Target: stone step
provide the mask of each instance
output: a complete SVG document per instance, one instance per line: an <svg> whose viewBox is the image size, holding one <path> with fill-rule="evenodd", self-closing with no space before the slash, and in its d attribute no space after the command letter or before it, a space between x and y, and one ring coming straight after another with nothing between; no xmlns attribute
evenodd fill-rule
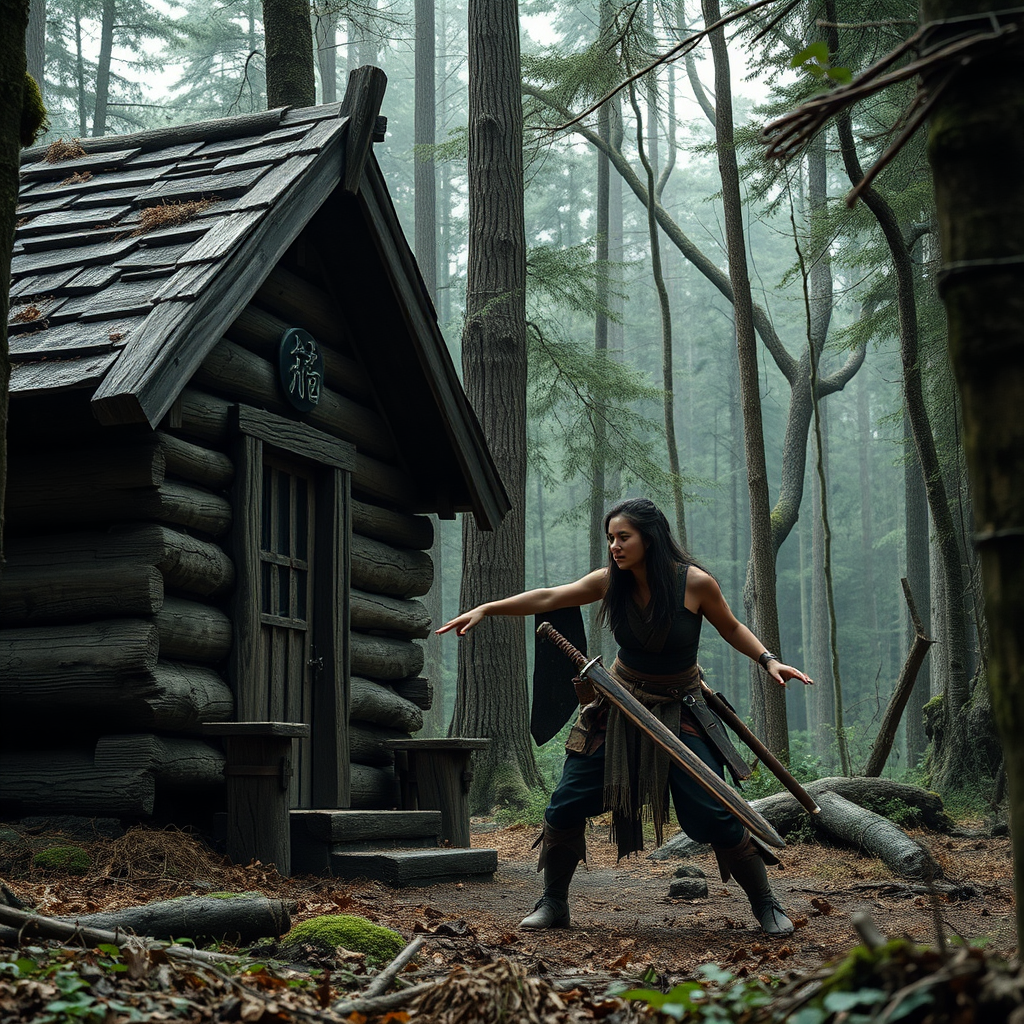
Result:
<svg viewBox="0 0 1024 1024"><path fill-rule="evenodd" d="M437 849L441 829L441 811L296 809L289 811L292 873L331 875L331 851L370 852L392 848Z"/></svg>
<svg viewBox="0 0 1024 1024"><path fill-rule="evenodd" d="M335 877L349 879L365 878L380 881L394 887L415 887L462 881L491 881L499 860L495 849L438 848L431 850L409 849L350 852L343 847L332 849L330 856L330 873Z"/></svg>

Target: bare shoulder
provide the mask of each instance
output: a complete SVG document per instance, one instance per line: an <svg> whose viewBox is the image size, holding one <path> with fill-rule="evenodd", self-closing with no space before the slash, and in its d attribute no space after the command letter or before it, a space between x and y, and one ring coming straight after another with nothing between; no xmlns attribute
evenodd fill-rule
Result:
<svg viewBox="0 0 1024 1024"><path fill-rule="evenodd" d="M719 586L714 577L704 570L695 565L691 564L688 568L686 577L688 589L693 589L699 592L706 593L720 592Z"/></svg>

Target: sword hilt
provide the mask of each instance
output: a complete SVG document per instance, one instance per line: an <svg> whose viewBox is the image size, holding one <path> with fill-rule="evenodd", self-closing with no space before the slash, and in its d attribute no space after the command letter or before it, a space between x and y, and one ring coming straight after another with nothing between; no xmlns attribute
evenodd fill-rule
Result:
<svg viewBox="0 0 1024 1024"><path fill-rule="evenodd" d="M566 638L555 629L550 623L545 621L537 627L536 634L541 637L550 641L564 653L573 663L577 669L583 668L587 662L586 655L581 652Z"/></svg>

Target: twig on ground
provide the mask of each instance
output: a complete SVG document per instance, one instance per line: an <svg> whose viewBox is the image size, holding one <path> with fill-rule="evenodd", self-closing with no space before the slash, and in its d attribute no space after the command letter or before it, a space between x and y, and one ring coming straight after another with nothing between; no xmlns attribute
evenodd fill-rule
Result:
<svg viewBox="0 0 1024 1024"><path fill-rule="evenodd" d="M425 941L422 935L416 935L406 946L391 963L377 974L362 994L362 998L371 998L382 994L386 991L400 971L413 959Z"/></svg>

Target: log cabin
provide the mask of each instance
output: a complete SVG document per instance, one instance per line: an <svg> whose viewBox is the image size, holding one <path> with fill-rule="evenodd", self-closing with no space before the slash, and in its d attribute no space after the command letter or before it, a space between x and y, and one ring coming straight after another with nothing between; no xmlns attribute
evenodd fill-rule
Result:
<svg viewBox="0 0 1024 1024"><path fill-rule="evenodd" d="M233 775L255 777L256 803L280 791L287 809L375 811L397 806L394 741L416 733L431 699L419 644L431 625L421 599L432 586L432 514L471 512L483 530L497 527L510 504L456 373L373 151L382 134L383 72L360 68L340 104L267 112L23 152L8 331L12 363L5 569L0 577L0 814L65 814L192 823L223 808Z"/></svg>

